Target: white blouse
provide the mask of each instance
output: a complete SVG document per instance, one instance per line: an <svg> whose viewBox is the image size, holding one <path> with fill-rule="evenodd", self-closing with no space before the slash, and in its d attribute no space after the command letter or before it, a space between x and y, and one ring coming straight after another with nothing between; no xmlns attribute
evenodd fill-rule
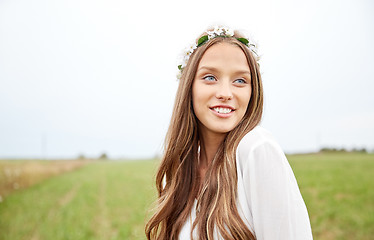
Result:
<svg viewBox="0 0 374 240"><path fill-rule="evenodd" d="M239 144L236 154L237 175L238 179L237 186L238 190L237 207L242 218L256 238L258 240L308 240L313 239L307 210L296 181L294 174L282 150L274 138L268 131L258 125L244 137ZM190 239L190 233L192 224L196 217L196 199L193 207L192 207L190 216L182 228L179 237L180 240ZM222 239L218 233L216 233L216 239Z"/></svg>

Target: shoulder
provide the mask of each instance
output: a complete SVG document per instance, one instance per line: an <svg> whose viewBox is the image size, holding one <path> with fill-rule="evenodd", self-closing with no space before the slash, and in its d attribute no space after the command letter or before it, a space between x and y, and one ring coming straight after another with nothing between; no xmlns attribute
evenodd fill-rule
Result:
<svg viewBox="0 0 374 240"><path fill-rule="evenodd" d="M237 152L241 152L252 151L261 146L268 145L270 145L274 147L279 147L279 145L273 135L266 129L260 126L256 126L256 127L246 134L241 140L238 146Z"/></svg>
<svg viewBox="0 0 374 240"><path fill-rule="evenodd" d="M260 126L256 126L256 127L246 134L241 140L238 146L237 151L237 160L239 165L243 167L244 165L248 164L247 161L254 161L261 156L261 158L266 158L266 155L271 155L273 160L275 156L283 158L284 154L283 151L274 137L271 132L264 128Z"/></svg>

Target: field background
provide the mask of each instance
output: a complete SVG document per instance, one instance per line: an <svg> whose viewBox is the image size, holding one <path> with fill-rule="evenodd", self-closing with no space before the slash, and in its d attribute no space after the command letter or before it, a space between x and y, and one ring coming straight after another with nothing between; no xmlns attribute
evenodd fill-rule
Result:
<svg viewBox="0 0 374 240"><path fill-rule="evenodd" d="M0 239L8 240L29 239L33 240L60 239L144 239L144 225L156 196L154 181L155 172L158 164L158 160L120 161L90 161L74 160L53 161L23 160L0 160ZM356 153L318 153L320 154L289 155L288 158L296 176L310 215L314 239L355 239L366 240L373 239L374 233L374 154Z"/></svg>

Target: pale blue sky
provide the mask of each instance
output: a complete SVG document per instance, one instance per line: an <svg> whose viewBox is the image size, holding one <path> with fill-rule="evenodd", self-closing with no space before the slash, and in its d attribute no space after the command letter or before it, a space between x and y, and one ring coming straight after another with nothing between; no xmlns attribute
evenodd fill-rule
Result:
<svg viewBox="0 0 374 240"><path fill-rule="evenodd" d="M103 152L112 157L126 157L137 158L150 157L161 152L163 140L169 122L177 84L176 77L178 56L184 48L209 26L219 23L245 30L258 40L262 57L261 66L265 91L265 111L262 125L273 133L286 152L298 152L313 151L322 146L341 147L364 147L374 150L374 15L374 4L369 0L268 1L119 1L114 0L98 1L79 0L51 1L20 1L0 0L0 157L73 157L78 155L97 156Z"/></svg>

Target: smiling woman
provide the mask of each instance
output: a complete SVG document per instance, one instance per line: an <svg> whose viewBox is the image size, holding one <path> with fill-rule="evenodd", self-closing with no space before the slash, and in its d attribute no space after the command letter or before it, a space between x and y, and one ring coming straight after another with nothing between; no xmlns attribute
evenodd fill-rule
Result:
<svg viewBox="0 0 374 240"><path fill-rule="evenodd" d="M293 173L283 152L270 133L258 125L261 119L263 106L263 93L257 55L256 46L240 34L224 27L217 27L202 35L187 51L183 62L179 67L181 74L172 117L165 143L165 152L156 177L156 184L159 195L157 210L147 224L145 230L148 239L259 239L263 240L278 239L312 239L308 213Z"/></svg>
<svg viewBox="0 0 374 240"><path fill-rule="evenodd" d="M251 80L249 67L245 55L241 49L235 45L223 42L214 45L207 50L200 61L192 88L192 99L194 112L201 125L200 130L202 136L213 138L221 136L224 137L225 134L233 129L240 121L243 117L247 109L251 94ZM217 134L220 136L212 136Z"/></svg>

